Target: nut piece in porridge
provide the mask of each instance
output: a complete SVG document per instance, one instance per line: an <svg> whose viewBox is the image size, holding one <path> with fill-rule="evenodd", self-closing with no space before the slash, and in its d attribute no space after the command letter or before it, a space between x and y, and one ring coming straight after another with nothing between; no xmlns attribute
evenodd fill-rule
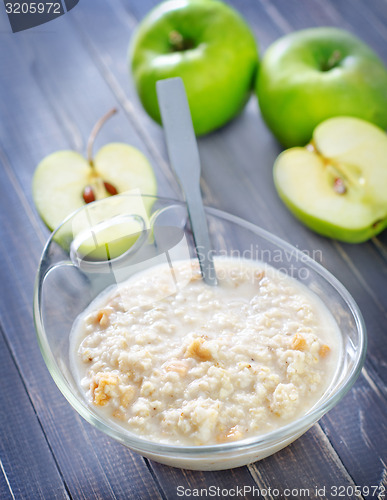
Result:
<svg viewBox="0 0 387 500"><path fill-rule="evenodd" d="M319 356L323 358L327 356L330 352L330 347L328 345L324 344L322 345L321 345L318 352L319 352Z"/></svg>
<svg viewBox="0 0 387 500"><path fill-rule="evenodd" d="M179 360L171 360L173 361L167 363L165 366L165 370L168 371L172 371L177 373L181 376L183 377L187 374L188 370L188 365L186 362Z"/></svg>
<svg viewBox="0 0 387 500"><path fill-rule="evenodd" d="M297 333L296 333L293 338L292 341L292 349L298 350L302 351L306 349L306 347L307 347L305 338L301 335Z"/></svg>
<svg viewBox="0 0 387 500"><path fill-rule="evenodd" d="M111 397L111 391L113 387L117 386L118 382L118 378L115 374L107 373L100 372L93 376L90 385L90 390L92 395L93 403L96 405L103 406L108 403Z"/></svg>
<svg viewBox="0 0 387 500"><path fill-rule="evenodd" d="M302 284L262 263L232 258L218 258L214 260L219 284L211 288L202 281L196 261L181 261L174 263L174 273L187 278L162 293L160 288L173 281L169 265L161 265L138 274L97 297L75 322L71 334L71 356L74 373L86 398L107 420L111 419L128 431L152 441L181 445L201 445L232 442L272 431L300 417L317 402L333 379L341 346L338 327L325 305Z"/></svg>
<svg viewBox="0 0 387 500"><path fill-rule="evenodd" d="M113 311L113 309L111 308L104 308L106 309L99 310L96 315L96 321L102 328L106 328L109 324L109 319L110 315Z"/></svg>
<svg viewBox="0 0 387 500"><path fill-rule="evenodd" d="M185 355L187 357L192 357L197 359L200 361L207 361L211 359L211 353L205 346L205 342L206 342L204 338L199 337L193 340L187 348Z"/></svg>
<svg viewBox="0 0 387 500"><path fill-rule="evenodd" d="M238 428L238 426L234 426L226 432L224 433L220 433L217 437L217 442L222 443L239 440L243 438L243 434Z"/></svg>

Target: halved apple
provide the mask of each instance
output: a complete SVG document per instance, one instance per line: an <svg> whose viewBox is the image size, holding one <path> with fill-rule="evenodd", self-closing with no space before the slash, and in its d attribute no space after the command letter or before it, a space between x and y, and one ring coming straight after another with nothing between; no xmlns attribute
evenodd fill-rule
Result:
<svg viewBox="0 0 387 500"><path fill-rule="evenodd" d="M157 191L156 179L152 168L148 160L139 150L125 143L111 143L101 148L93 159L92 150L95 137L105 122L117 110L112 110L103 117L96 125L91 133L88 144L88 159L74 151L58 151L44 158L39 164L35 172L33 180L33 198L39 214L50 230L54 229L71 213L88 203L131 190L138 189L144 194L155 195Z"/></svg>
<svg viewBox="0 0 387 500"><path fill-rule="evenodd" d="M279 195L293 214L314 231L345 242L355 243L367 240L387 227L387 135L378 127L360 119L349 117L337 117L326 120L315 128L311 143L302 149L298 147L289 149L280 154L274 165L274 182Z"/></svg>

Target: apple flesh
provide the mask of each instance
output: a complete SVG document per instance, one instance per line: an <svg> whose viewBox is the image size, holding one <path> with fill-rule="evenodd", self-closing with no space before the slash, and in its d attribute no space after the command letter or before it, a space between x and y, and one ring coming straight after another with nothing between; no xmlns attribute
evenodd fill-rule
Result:
<svg viewBox="0 0 387 500"><path fill-rule="evenodd" d="M283 37L270 46L262 61L257 79L256 88L262 115L269 128L284 147L303 146L309 142L316 125L333 116L354 116L371 122L386 130L387 126L387 70L384 64L368 46L350 33L340 29L329 27L320 27L295 32Z"/></svg>
<svg viewBox="0 0 387 500"><path fill-rule="evenodd" d="M292 212L297 217L310 228L323 235L343 241L353 243L362 242L381 232L387 225L387 136L381 129L366 121L351 117L336 117L324 121L314 130L312 142L303 148L297 147L289 149L280 154L274 165L274 182L280 197Z"/></svg>
<svg viewBox="0 0 387 500"><path fill-rule="evenodd" d="M181 77L184 82L193 122L195 133L201 135L212 131L225 124L241 111L250 96L254 83L258 60L257 45L254 36L249 27L239 14L229 6L217 0L168 0L155 7L141 22L131 42L129 54L129 64L139 97L147 113L157 122L161 124L161 120L156 91L156 81L172 77Z"/></svg>

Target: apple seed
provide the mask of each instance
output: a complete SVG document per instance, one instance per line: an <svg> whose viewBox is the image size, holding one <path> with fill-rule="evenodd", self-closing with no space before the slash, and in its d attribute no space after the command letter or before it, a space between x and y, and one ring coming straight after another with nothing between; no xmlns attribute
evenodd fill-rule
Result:
<svg viewBox="0 0 387 500"><path fill-rule="evenodd" d="M106 190L110 195L117 195L118 193L118 191L115 186L114 186L110 183L106 181L103 182L105 183L103 183Z"/></svg>
<svg viewBox="0 0 387 500"><path fill-rule="evenodd" d="M304 147L307 149L307 150L313 153L316 153L316 148L314 143L313 141L309 143Z"/></svg>
<svg viewBox="0 0 387 500"><path fill-rule="evenodd" d="M334 183L333 188L336 193L342 195L346 193L347 189L342 178L338 177L334 179Z"/></svg>
<svg viewBox="0 0 387 500"><path fill-rule="evenodd" d="M83 193L82 195L85 202L87 204L92 202L95 201L95 195L93 190L91 186L90 187L89 185L84 188Z"/></svg>

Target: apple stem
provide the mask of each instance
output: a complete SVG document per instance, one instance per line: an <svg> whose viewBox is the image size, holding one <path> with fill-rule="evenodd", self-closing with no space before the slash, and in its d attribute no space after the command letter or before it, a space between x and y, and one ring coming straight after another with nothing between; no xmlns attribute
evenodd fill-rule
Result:
<svg viewBox="0 0 387 500"><path fill-rule="evenodd" d="M93 147L96 137L103 126L108 119L112 116L117 113L118 110L115 108L113 108L98 120L94 126L90 134L87 144L87 159L89 163L92 168L94 167L93 162Z"/></svg>
<svg viewBox="0 0 387 500"><path fill-rule="evenodd" d="M331 55L327 62L322 68L323 71L329 71L335 67L337 66L337 65L340 61L342 57L342 55L340 51L339 50L335 50Z"/></svg>
<svg viewBox="0 0 387 500"><path fill-rule="evenodd" d="M194 47L192 40L186 39L185 39L181 33L175 30L174 30L169 33L169 42L172 49L172 51L182 51L190 49Z"/></svg>

